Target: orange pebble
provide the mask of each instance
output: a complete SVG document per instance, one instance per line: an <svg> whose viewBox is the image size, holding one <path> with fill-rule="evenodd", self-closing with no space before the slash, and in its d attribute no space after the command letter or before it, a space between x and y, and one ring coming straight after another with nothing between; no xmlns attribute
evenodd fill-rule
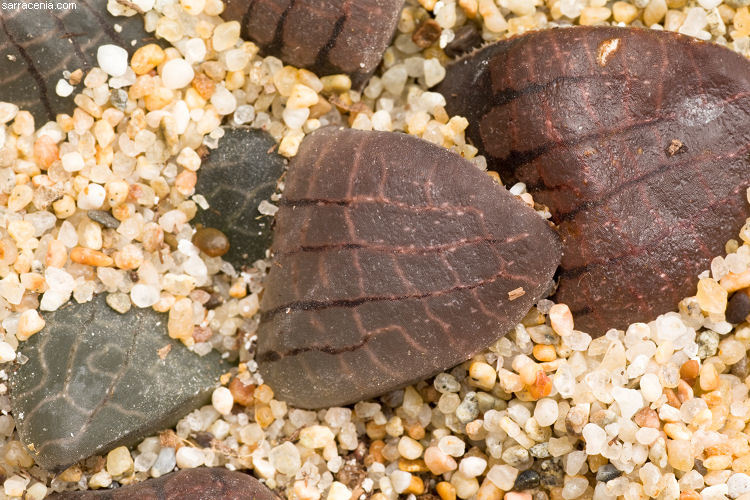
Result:
<svg viewBox="0 0 750 500"><path fill-rule="evenodd" d="M534 383L528 386L528 391L534 399L540 399L547 396L551 393L552 387L552 383L551 379L547 376L543 370L539 370L536 375L536 379Z"/></svg>
<svg viewBox="0 0 750 500"><path fill-rule="evenodd" d="M74 247L70 253L70 259L74 262L86 265L106 267L113 265L113 259L107 255L99 251L83 247Z"/></svg>

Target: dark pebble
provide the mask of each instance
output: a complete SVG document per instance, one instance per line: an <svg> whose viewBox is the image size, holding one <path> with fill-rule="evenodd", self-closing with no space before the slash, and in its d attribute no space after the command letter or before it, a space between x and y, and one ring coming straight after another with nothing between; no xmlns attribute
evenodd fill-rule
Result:
<svg viewBox="0 0 750 500"><path fill-rule="evenodd" d="M202 431L195 433L192 437L196 444L202 448L206 448L211 447L212 442L215 436L209 432Z"/></svg>
<svg viewBox="0 0 750 500"><path fill-rule="evenodd" d="M436 21L432 19L427 19L420 24L412 35L412 41L419 47L423 49L430 46L439 39L442 31L442 29Z"/></svg>
<svg viewBox="0 0 750 500"><path fill-rule="evenodd" d="M703 465L702 461L697 459L694 462L694 469L702 475L705 476L708 472L708 471Z"/></svg>
<svg viewBox="0 0 750 500"><path fill-rule="evenodd" d="M210 296L208 300L204 305L204 308L208 310L214 309L223 304L224 300L220 294L215 292L210 292Z"/></svg>
<svg viewBox="0 0 750 500"><path fill-rule="evenodd" d="M542 486L551 487L556 487L563 486L564 472L562 465L559 460L550 459L539 462L540 476L540 482Z"/></svg>
<svg viewBox="0 0 750 500"><path fill-rule="evenodd" d="M731 323L736 324L744 322L750 312L750 295L741 291L733 294L727 305L726 314L726 320Z"/></svg>
<svg viewBox="0 0 750 500"><path fill-rule="evenodd" d="M606 464L598 468L596 475L596 480L600 482L607 482L621 476L622 472L615 467L614 465L610 464Z"/></svg>
<svg viewBox="0 0 750 500"><path fill-rule="evenodd" d="M224 255L229 251L230 245L227 236L221 231L217 229L209 227L198 229L192 239L193 244L197 246L203 252L212 257L219 257Z"/></svg>
<svg viewBox="0 0 750 500"><path fill-rule="evenodd" d="M523 471L518 475L514 484L513 489L519 491L536 488L540 485L541 477L539 473L532 469L528 469L530 470Z"/></svg>
<svg viewBox="0 0 750 500"><path fill-rule="evenodd" d="M108 228L115 229L119 228L120 222L107 211L101 210L89 210L86 215L92 220Z"/></svg>
<svg viewBox="0 0 750 500"><path fill-rule="evenodd" d="M126 109L128 100L128 94L124 90L120 89L113 89L110 94L110 102L113 106L123 112Z"/></svg>
<svg viewBox="0 0 750 500"><path fill-rule="evenodd" d="M738 362L731 366L730 371L731 374L736 376L742 380L744 380L750 373L750 364L747 356L742 357Z"/></svg>
<svg viewBox="0 0 750 500"><path fill-rule="evenodd" d="M458 57L480 46L483 42L481 35L476 27L473 23L468 23L456 30L454 39L445 46L444 53L450 57Z"/></svg>

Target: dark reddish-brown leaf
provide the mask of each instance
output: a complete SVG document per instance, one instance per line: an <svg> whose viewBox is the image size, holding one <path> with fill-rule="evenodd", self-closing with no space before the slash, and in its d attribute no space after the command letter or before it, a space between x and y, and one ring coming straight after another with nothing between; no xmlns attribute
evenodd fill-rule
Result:
<svg viewBox="0 0 750 500"><path fill-rule="evenodd" d="M469 162L440 147L404 134L356 131L329 127L307 136L289 167L284 195L277 218L273 244L274 259L261 304L262 321L258 332L258 359L262 375L280 397L297 406L311 408L345 404L379 395L460 363L507 332L549 288L560 257L558 237L543 219Z"/></svg>
<svg viewBox="0 0 750 500"><path fill-rule="evenodd" d="M269 489L253 477L245 473L230 471L223 468L197 468L178 471L155 479L151 479L132 485L110 490L68 492L52 495L50 499L61 500L182 500L192 499L209 500L276 500L277 498Z"/></svg>
<svg viewBox="0 0 750 500"><path fill-rule="evenodd" d="M351 76L354 88L360 88L375 70L395 31L403 0L253 0L225 0L226 7L222 17L228 20L233 19L241 22L243 38L252 40L260 46L265 54L278 56L286 63L313 70L319 75L346 73Z"/></svg>
<svg viewBox="0 0 750 500"><path fill-rule="evenodd" d="M709 267L710 258L723 252L725 240L734 237L749 213L744 191L750 184L750 65L743 57L722 47L672 33L639 29L582 27L537 32L494 44L454 63L439 90L447 97L449 111L469 118L469 136L504 178L525 181L537 200L549 206L560 229L564 250L556 300L571 305L578 328L597 334L638 321L646 321L675 307L681 298L694 294L698 274Z"/></svg>

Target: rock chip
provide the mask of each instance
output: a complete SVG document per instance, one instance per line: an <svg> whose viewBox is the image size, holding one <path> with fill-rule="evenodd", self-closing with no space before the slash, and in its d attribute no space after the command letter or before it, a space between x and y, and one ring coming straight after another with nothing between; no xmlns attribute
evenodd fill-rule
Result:
<svg viewBox="0 0 750 500"><path fill-rule="evenodd" d="M198 468L174 472L156 479L149 479L143 482L115 489L96 491L84 491L57 493L48 498L56 500L178 500L189 499L212 500L277 500L277 496L255 478L247 474L220 468Z"/></svg>
<svg viewBox="0 0 750 500"><path fill-rule="evenodd" d="M448 113L465 116L469 121L468 136L504 180L524 182L536 201L548 206L561 234L564 248L555 300L570 305L577 329L596 335L640 321L645 322L675 308L684 297L694 295L699 273L710 266L711 258L724 252L724 243L735 236L750 213L744 192L750 185L750 66L744 57L725 48L671 32L632 28L577 27L538 31L488 45L449 66L446 77L437 90L446 96Z"/></svg>
<svg viewBox="0 0 750 500"><path fill-rule="evenodd" d="M257 43L265 54L279 57L288 64L313 70L318 75L345 73L350 75L354 88L361 88L378 65L395 32L403 0L334 0L323 2L316 0L257 0L250 2L243 0L226 0L223 19L241 21L242 37Z"/></svg>
<svg viewBox="0 0 750 500"><path fill-rule="evenodd" d="M731 323L737 324L746 321L748 315L750 315L750 295L747 291L743 290L733 294L727 305L726 312L726 320Z"/></svg>
<svg viewBox="0 0 750 500"><path fill-rule="evenodd" d="M229 239L229 251L222 257L238 267L264 257L271 240L271 216L260 214L258 207L262 201L268 200L275 190L278 180L284 171L285 163L284 158L274 152L276 142L268 133L246 127L231 128L227 127L217 149L211 150L201 163L195 192L205 197L209 205L208 210L199 209L193 223L221 230Z"/></svg>
<svg viewBox="0 0 750 500"><path fill-rule="evenodd" d="M0 101L10 102L33 113L37 127L50 120L54 120L57 113L72 113L75 106L73 100L76 92L64 97L57 94L56 88L65 71L73 72L79 68L86 74L92 67L97 66L97 50L100 45L110 44L125 48L131 56L141 45L156 42L155 38L144 30L142 16L126 17L114 17L107 10L107 0L75 2L74 8L45 11L18 8L0 10ZM115 23L122 27L121 32L114 29ZM74 87L81 91L83 82Z"/></svg>
<svg viewBox="0 0 750 500"><path fill-rule="evenodd" d="M405 134L359 131L327 127L306 137L288 170L285 190L276 219L273 246L274 260L262 299L257 358L262 375L280 398L304 408L338 406L373 397L440 372L467 359L502 336L526 314L530 306L547 293L560 256L557 236L546 221L479 169L450 151ZM467 415L474 411L467 402Z"/></svg>
<svg viewBox="0 0 750 500"><path fill-rule="evenodd" d="M104 453L120 445L129 445L146 435L171 426L182 416L208 401L220 375L231 368L215 351L202 357L189 351L179 342L169 338L166 331L167 317L150 309L131 309L127 314L118 314L107 305L103 294L84 304L71 303L54 312L45 314L46 327L21 346L20 351L29 361L15 367L10 377L11 405L20 439L31 448L36 463L49 470L60 470L91 455ZM159 350L171 345L165 360L159 357Z"/></svg>

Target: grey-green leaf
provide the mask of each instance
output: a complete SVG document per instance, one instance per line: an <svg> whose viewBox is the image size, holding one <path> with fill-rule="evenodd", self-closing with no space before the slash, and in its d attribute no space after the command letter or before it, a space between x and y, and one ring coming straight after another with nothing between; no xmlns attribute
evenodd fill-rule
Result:
<svg viewBox="0 0 750 500"><path fill-rule="evenodd" d="M271 240L271 216L259 214L258 207L263 200L268 200L275 190L278 180L284 171L285 159L273 151L277 143L268 133L246 127L225 128L225 135L221 138L217 149L211 151L203 161L198 174L196 193L204 196L210 205L207 210L200 209L193 223L218 229L225 233L229 239L230 249L223 258L238 267L264 257Z"/></svg>
<svg viewBox="0 0 750 500"><path fill-rule="evenodd" d="M49 470L60 470L86 457L103 453L117 446L131 444L146 435L172 425L185 414L206 402L221 375L231 368L215 351L201 358L167 336L166 331L167 317L150 309L132 309L122 316L106 305L104 295L84 304L71 303L45 316L46 327L20 347L20 352L29 359L25 364L16 366L10 377L11 405L20 439L31 449L36 463ZM159 349L169 350L163 360L159 355Z"/></svg>

